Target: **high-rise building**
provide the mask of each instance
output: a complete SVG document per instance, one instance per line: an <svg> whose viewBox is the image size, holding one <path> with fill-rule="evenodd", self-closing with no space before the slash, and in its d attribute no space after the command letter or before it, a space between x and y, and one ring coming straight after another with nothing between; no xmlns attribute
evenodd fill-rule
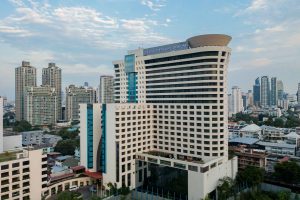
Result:
<svg viewBox="0 0 300 200"><path fill-rule="evenodd" d="M0 95L0 153L4 152L3 151L3 99Z"/></svg>
<svg viewBox="0 0 300 200"><path fill-rule="evenodd" d="M24 110L25 108L24 101L25 97L26 87L35 87L36 85L36 68L31 66L30 62L22 61L22 65L21 66L16 68L15 71L15 101L16 119L17 121L24 120L25 118Z"/></svg>
<svg viewBox="0 0 300 200"><path fill-rule="evenodd" d="M251 106L253 106L254 105L253 94L252 90L248 90L247 97L248 101L248 105Z"/></svg>
<svg viewBox="0 0 300 200"><path fill-rule="evenodd" d="M68 121L79 120L79 104L84 103L94 103L95 96L94 98L95 93L93 88L89 87L89 88L82 87L77 87L74 85L70 85L70 86L66 88L66 94L65 92L66 98L66 109L65 107L66 119L64 119Z"/></svg>
<svg viewBox="0 0 300 200"><path fill-rule="evenodd" d="M84 82L84 87L89 87L89 86L88 82Z"/></svg>
<svg viewBox="0 0 300 200"><path fill-rule="evenodd" d="M99 95L99 97L98 102L103 104L106 103L113 103L114 101L114 77L112 76L100 76L100 84L98 89ZM118 79L119 81L119 78Z"/></svg>
<svg viewBox="0 0 300 200"><path fill-rule="evenodd" d="M260 99L261 106L264 107L268 107L270 104L270 85L268 76L264 76L262 77L261 78Z"/></svg>
<svg viewBox="0 0 300 200"><path fill-rule="evenodd" d="M232 89L232 114L235 114L243 111L243 101L241 89L237 86L233 86ZM246 98L245 100L245 105L246 103Z"/></svg>
<svg viewBox="0 0 300 200"><path fill-rule="evenodd" d="M219 179L227 176L234 178L237 171L237 158L228 160L227 99L227 67L231 50L227 46L231 37L224 35L203 35L193 37L183 42L145 49L139 49L128 52L123 61L113 61L116 75L115 84L116 104L80 104L80 122L81 164L85 166L88 171L102 174L103 184L116 183L118 187L127 186L132 189L141 186L151 173L151 166L157 167L157 170L166 169L175 169L187 174L186 186L188 199L200 199L216 189Z"/></svg>
<svg viewBox="0 0 300 200"><path fill-rule="evenodd" d="M261 93L260 89L261 85L260 87L260 78L258 78L260 77L256 78L255 83L253 86L253 98L254 104L255 106L259 106L260 104L260 95L261 97L260 91Z"/></svg>
<svg viewBox="0 0 300 200"><path fill-rule="evenodd" d="M5 152L0 155L1 175L0 179L1 191L0 195L1 199L41 199L42 191L48 190L47 185L48 176L47 169L47 155L43 153L42 149L35 150L30 148L26 149L27 150L19 149Z"/></svg>
<svg viewBox="0 0 300 200"><path fill-rule="evenodd" d="M300 83L298 83L297 97L297 102L300 103Z"/></svg>
<svg viewBox="0 0 300 200"><path fill-rule="evenodd" d="M272 77L271 79L271 83L270 98L270 105L272 106L276 106L277 104L278 96L277 83L277 79L276 77Z"/></svg>
<svg viewBox="0 0 300 200"><path fill-rule="evenodd" d="M283 100L284 98L283 99L284 95L284 86L282 81L281 80L277 80L277 99L279 100Z"/></svg>
<svg viewBox="0 0 300 200"><path fill-rule="evenodd" d="M57 111L58 113L57 105L58 107L57 101L58 97L55 88L48 86L43 86L41 87L27 87L25 94L25 100L24 98L25 106L24 111L25 115L25 119L31 124L34 126L47 125L52 125L56 124L57 120Z"/></svg>
<svg viewBox="0 0 300 200"><path fill-rule="evenodd" d="M56 118L57 120L61 120L62 118L62 89L61 80L62 82L61 75L61 69L58 67L57 67L55 63L49 63L48 66L48 68L43 68L42 73L42 85L45 86L49 86L53 88L55 88L57 99L57 104L55 112L54 110L52 111L56 113Z"/></svg>

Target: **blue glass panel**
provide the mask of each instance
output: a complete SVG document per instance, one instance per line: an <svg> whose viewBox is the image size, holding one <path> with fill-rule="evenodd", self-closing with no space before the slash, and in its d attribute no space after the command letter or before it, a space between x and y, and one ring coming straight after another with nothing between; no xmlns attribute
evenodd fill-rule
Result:
<svg viewBox="0 0 300 200"><path fill-rule="evenodd" d="M184 50L189 48L188 42L179 42L181 43L177 43L165 45L156 47L148 48L143 50L143 54L144 56L157 54L161 53L165 53L169 52L174 51Z"/></svg>
<svg viewBox="0 0 300 200"><path fill-rule="evenodd" d="M92 104L88 104L87 107L87 160L88 168L93 168L93 106Z"/></svg>
<svg viewBox="0 0 300 200"><path fill-rule="evenodd" d="M102 125L102 132L100 144L100 170L102 173L106 173L106 152L107 154L106 147L106 104L103 104L102 107Z"/></svg>
<svg viewBox="0 0 300 200"><path fill-rule="evenodd" d="M127 73L134 72L135 70L135 55L133 54L129 55L126 55L125 58L125 73Z"/></svg>

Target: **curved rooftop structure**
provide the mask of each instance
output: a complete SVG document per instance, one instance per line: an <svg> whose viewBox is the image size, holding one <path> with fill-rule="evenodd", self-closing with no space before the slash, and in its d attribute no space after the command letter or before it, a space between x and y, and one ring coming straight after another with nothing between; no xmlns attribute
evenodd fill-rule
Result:
<svg viewBox="0 0 300 200"><path fill-rule="evenodd" d="M208 34L204 35L200 35L192 37L186 40L191 48L195 48L205 46L227 46L231 40L232 38L232 37L227 35L221 34Z"/></svg>

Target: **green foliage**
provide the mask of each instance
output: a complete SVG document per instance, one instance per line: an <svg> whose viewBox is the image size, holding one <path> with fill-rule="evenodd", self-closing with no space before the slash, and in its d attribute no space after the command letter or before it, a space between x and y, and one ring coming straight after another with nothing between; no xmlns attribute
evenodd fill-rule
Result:
<svg viewBox="0 0 300 200"><path fill-rule="evenodd" d="M24 120L19 121L15 122L13 129L13 131L19 132L30 131L32 130L32 127L30 123Z"/></svg>
<svg viewBox="0 0 300 200"><path fill-rule="evenodd" d="M239 195L239 200L274 200L265 193L260 191L250 190L252 191L245 192L241 192L240 197Z"/></svg>
<svg viewBox="0 0 300 200"><path fill-rule="evenodd" d="M284 182L289 183L300 183L300 166L295 162L289 161L287 162L277 163L274 168L275 172L274 174L277 179Z"/></svg>
<svg viewBox="0 0 300 200"><path fill-rule="evenodd" d="M258 186L259 184L263 182L264 174L264 169L263 169L256 167L252 166L248 166L243 170L238 172L237 177L237 181L238 183L242 183L245 182L254 187Z"/></svg>
<svg viewBox="0 0 300 200"><path fill-rule="evenodd" d="M281 200L290 200L291 193L288 191L281 191L277 194L278 198L276 199Z"/></svg>
<svg viewBox="0 0 300 200"><path fill-rule="evenodd" d="M78 135L79 132L77 131L73 132L69 132L68 129L69 128L64 128L60 130L56 133L56 134L62 137L63 140L70 139L75 139Z"/></svg>
<svg viewBox="0 0 300 200"><path fill-rule="evenodd" d="M219 180L219 184L217 188L218 196L220 200L226 200L226 199L234 194L234 182L231 178L227 177L224 178Z"/></svg>
<svg viewBox="0 0 300 200"><path fill-rule="evenodd" d="M74 140L69 139L65 140L60 140L55 147L54 151L62 153L64 155L73 155L75 150L76 146L78 146L78 140Z"/></svg>
<svg viewBox="0 0 300 200"><path fill-rule="evenodd" d="M57 200L77 200L81 198L77 198L82 195L78 192L75 192L65 191L60 193L59 193L57 197Z"/></svg>
<svg viewBox="0 0 300 200"><path fill-rule="evenodd" d="M234 118L233 120L237 122L240 121L245 121L247 123L253 123L258 124L258 118L254 117L250 116L252 115L241 113L237 113Z"/></svg>

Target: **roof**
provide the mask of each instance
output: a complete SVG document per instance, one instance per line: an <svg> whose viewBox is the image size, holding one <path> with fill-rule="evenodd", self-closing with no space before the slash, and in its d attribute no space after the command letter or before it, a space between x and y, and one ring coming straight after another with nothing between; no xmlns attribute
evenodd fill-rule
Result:
<svg viewBox="0 0 300 200"><path fill-rule="evenodd" d="M51 179L51 182L58 180L65 179L65 178L74 177L74 173L68 173L70 174L65 174L57 176L51 177L50 175Z"/></svg>
<svg viewBox="0 0 300 200"><path fill-rule="evenodd" d="M74 166L76 167L72 167L70 168L74 171L76 171L81 170L86 168L83 166Z"/></svg>
<svg viewBox="0 0 300 200"><path fill-rule="evenodd" d="M237 138L233 138L228 141L234 143L239 143L243 144L252 145L258 142L260 140L256 138L240 137L235 137Z"/></svg>
<svg viewBox="0 0 300 200"><path fill-rule="evenodd" d="M208 34L204 35L200 35L192 37L188 39L187 38L187 43L188 41L190 47L193 48L204 46L227 46L231 40L232 39L231 36L226 35L222 34Z"/></svg>
<svg viewBox="0 0 300 200"><path fill-rule="evenodd" d="M102 174L99 172L92 172L86 171L85 174L90 177L96 179L102 179Z"/></svg>
<svg viewBox="0 0 300 200"><path fill-rule="evenodd" d="M293 149L297 146L295 145L284 143L279 143L263 142L261 141L257 143L258 145L265 146L275 147L284 148L288 148Z"/></svg>
<svg viewBox="0 0 300 200"><path fill-rule="evenodd" d="M68 158L64 161L63 162L62 164L63 166L72 167L78 166L79 160L71 157L72 158Z"/></svg>
<svg viewBox="0 0 300 200"><path fill-rule="evenodd" d="M300 134L299 136L296 132L291 132L288 134L284 136L287 138L292 138L296 139L300 138Z"/></svg>
<svg viewBox="0 0 300 200"><path fill-rule="evenodd" d="M51 171L53 174L64 171L65 169L65 168L58 166L54 165L56 166L53 166Z"/></svg>
<svg viewBox="0 0 300 200"><path fill-rule="evenodd" d="M60 156L56 158L56 160L61 161L63 161L67 159L67 158L71 158L73 156L67 155L63 156Z"/></svg>
<svg viewBox="0 0 300 200"><path fill-rule="evenodd" d="M261 128L255 124L250 124L252 125L248 125L241 129L240 131L247 132L256 132L261 131Z"/></svg>

